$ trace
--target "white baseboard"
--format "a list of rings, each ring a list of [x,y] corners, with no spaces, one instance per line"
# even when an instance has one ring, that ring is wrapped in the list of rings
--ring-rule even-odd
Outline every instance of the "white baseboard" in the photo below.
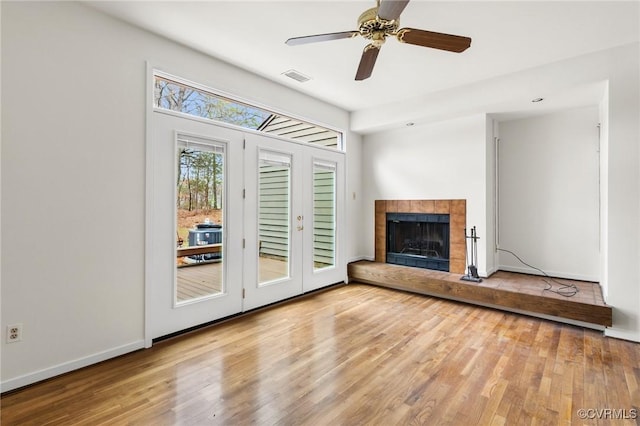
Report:
[[[359,261],[363,260],[374,261],[375,258],[374,257],[366,256],[355,256],[357,257],[353,257],[348,260],[347,263],[350,263]]]
[[[478,275],[483,278],[487,278],[489,277],[496,272],[497,272],[498,269],[494,267],[495,268],[491,268],[485,271],[478,271]],[[466,273],[466,270],[465,271]]]
[[[567,279],[583,281],[594,282],[599,282],[599,277],[596,277],[571,273],[555,271],[545,271],[550,277]],[[499,265],[498,270],[520,273],[534,275],[538,275],[543,276],[540,271],[531,268],[507,265]]]
[[[2,381],[0,384],[0,392],[6,392],[66,373],[131,352],[145,347],[144,339],[135,342],[71,361],[14,378]]]
[[[605,335],[608,337],[631,341],[640,343],[640,335],[638,331],[632,332],[621,330],[616,329],[614,324],[614,327],[605,329]]]

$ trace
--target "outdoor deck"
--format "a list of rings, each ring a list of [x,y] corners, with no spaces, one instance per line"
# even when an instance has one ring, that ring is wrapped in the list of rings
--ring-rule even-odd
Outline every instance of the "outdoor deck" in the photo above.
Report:
[[[222,262],[203,262],[179,267],[177,271],[177,298],[178,302],[222,292]],[[286,272],[286,262],[266,257],[261,257],[259,270],[260,274],[260,282],[269,281],[284,276]]]

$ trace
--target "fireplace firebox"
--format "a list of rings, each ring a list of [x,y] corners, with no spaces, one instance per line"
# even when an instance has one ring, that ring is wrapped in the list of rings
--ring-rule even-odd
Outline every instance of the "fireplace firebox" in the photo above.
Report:
[[[389,263],[450,272],[449,264],[450,230],[448,214],[395,213],[386,213],[387,231],[386,263]]]

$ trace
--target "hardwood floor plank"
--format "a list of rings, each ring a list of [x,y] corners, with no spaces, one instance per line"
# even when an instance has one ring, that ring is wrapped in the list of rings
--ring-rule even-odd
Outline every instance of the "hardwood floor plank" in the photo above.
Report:
[[[1,402],[2,425],[47,425],[128,424],[136,425],[283,424],[309,425],[328,424],[448,424],[452,425],[525,424],[596,424],[600,421],[584,421],[577,416],[577,409],[631,409],[640,405],[640,344],[605,337],[596,331],[445,300],[361,284],[350,284],[286,303],[155,344],[151,349],[141,350],[2,395]],[[636,424],[628,418],[619,424]]]

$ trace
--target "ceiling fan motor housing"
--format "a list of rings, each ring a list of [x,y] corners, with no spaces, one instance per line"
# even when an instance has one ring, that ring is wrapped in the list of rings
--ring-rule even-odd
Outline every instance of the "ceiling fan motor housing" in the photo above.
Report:
[[[378,8],[376,7],[367,10],[361,14],[359,18],[358,18],[359,32],[363,37],[372,41],[374,45],[381,45],[384,41],[386,36],[395,34],[397,32],[399,25],[399,20],[397,19],[389,21],[378,17]]]

